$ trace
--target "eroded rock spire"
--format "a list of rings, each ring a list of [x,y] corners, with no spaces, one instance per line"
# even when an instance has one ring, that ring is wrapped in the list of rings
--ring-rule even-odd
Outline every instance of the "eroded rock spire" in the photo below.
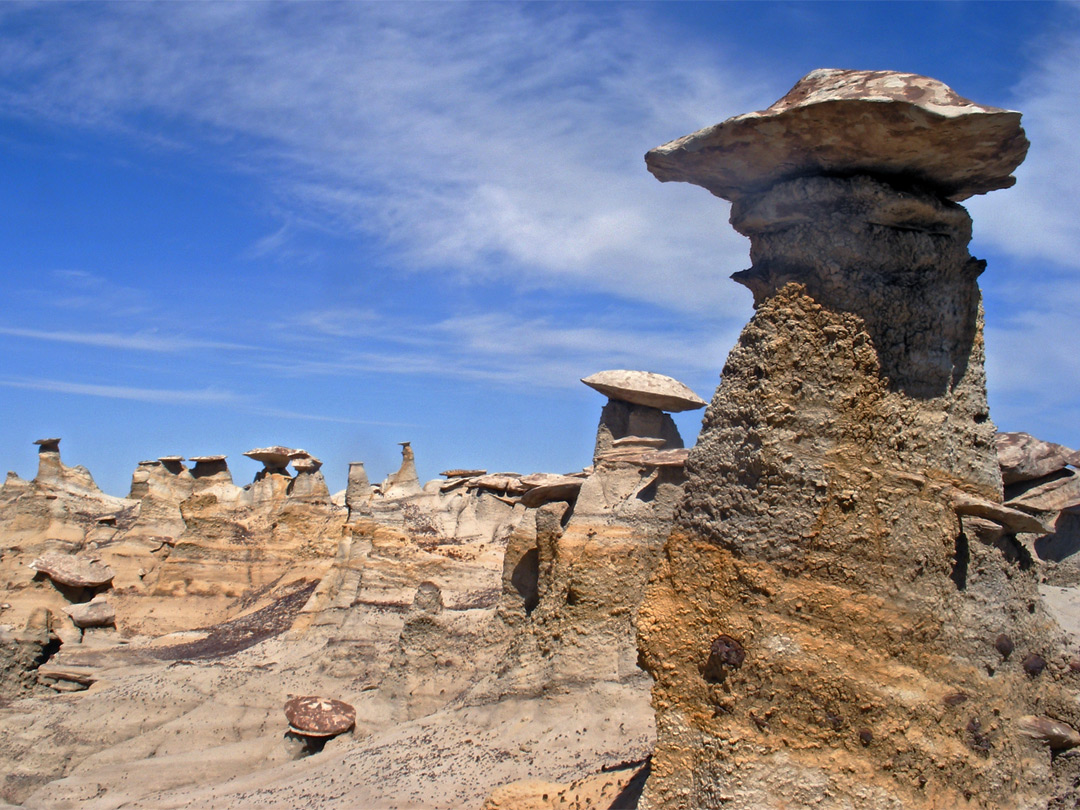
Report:
[[[639,647],[654,684],[658,740],[643,806],[742,809],[785,806],[875,808],[976,806],[1043,807],[1060,789],[1048,747],[1025,732],[1028,714],[1080,727],[1080,709],[1064,687],[1064,666],[1024,670],[1025,656],[1061,663],[1060,631],[1041,609],[1029,554],[1005,525],[993,533],[953,506],[971,499],[1000,504],[1001,487],[986,399],[980,294],[975,280],[985,264],[969,256],[970,218],[954,200],[1010,185],[1028,146],[1017,113],[975,105],[933,79],[891,72],[818,70],[766,111],[740,116],[658,148],[645,158],[658,179],[693,182],[734,203],[731,224],[751,240],[752,268],[735,275],[754,292],[756,312],[730,355],[687,466],[686,493],[639,619]],[[1005,658],[994,643],[1006,635],[1021,653]]]

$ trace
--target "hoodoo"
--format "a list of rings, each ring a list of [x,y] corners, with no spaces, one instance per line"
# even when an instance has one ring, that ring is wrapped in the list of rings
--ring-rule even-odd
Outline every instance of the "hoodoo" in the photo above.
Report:
[[[968,254],[972,222],[957,200],[1008,185],[1028,146],[1017,113],[973,104],[934,79],[892,72],[821,70],[809,74],[770,109],[729,120],[649,152],[646,164],[659,179],[693,182],[734,203],[730,223],[751,240],[751,268],[733,276],[753,291],[756,311],[733,350],[686,465],[686,491],[639,619],[640,656],[653,676],[658,740],[642,807],[741,809],[788,806],[833,808],[1040,807],[1067,794],[1076,775],[1031,728],[1033,716],[1080,728],[1080,709],[1070,689],[1060,630],[1042,609],[1030,556],[1011,527],[954,506],[975,501],[1001,504],[1002,487],[986,400],[979,276],[985,265]],[[1004,657],[994,642],[1004,634],[1017,651]],[[1022,663],[1032,654],[1047,662],[1036,674]]]

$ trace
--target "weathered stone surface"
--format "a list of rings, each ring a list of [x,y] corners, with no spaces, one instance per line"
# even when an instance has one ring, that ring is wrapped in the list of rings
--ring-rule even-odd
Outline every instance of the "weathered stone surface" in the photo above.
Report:
[[[1057,472],[1069,465],[1076,466],[1080,459],[1080,454],[1064,446],[1038,439],[1025,432],[1014,432],[1010,433],[997,433],[996,444],[1003,482],[1007,486],[1020,482],[1038,479]]]
[[[609,399],[602,410],[594,447],[594,463],[603,454],[616,447],[618,442],[633,439],[639,440],[634,442],[640,449],[644,444],[667,449],[680,449],[685,445],[671,415],[651,406],[630,403],[616,399]]]
[[[678,412],[705,407],[706,403],[685,385],[670,377],[652,372],[627,370],[609,370],[596,373],[580,380],[586,385],[613,399],[654,408],[663,411]]]
[[[344,502],[349,512],[349,521],[351,522],[363,514],[370,514],[370,505],[373,495],[371,486],[363,462],[350,462]]]
[[[1045,717],[1028,715],[1020,718],[1016,725],[1021,733],[1047,745],[1051,750],[1060,751],[1080,746],[1080,732],[1067,724]]]
[[[198,464],[214,465],[225,462],[227,456],[223,454],[212,454],[214,455],[193,456],[188,459]]]
[[[599,454],[596,461],[598,465],[610,465],[618,463],[632,464],[643,467],[684,467],[690,450],[684,448],[665,450],[655,450],[647,448],[619,447]]]
[[[1038,599],[1038,574],[1025,550],[1006,533],[986,543],[961,532],[952,494],[958,489],[980,501],[979,511],[1000,498],[1001,482],[986,401],[978,263],[967,253],[971,223],[962,208],[945,200],[1004,185],[1019,159],[1017,116],[971,110],[958,117],[902,101],[822,101],[804,86],[810,104],[750,119],[754,142],[700,148],[682,177],[734,198],[732,225],[750,237],[752,268],[736,276],[754,292],[756,312],[728,359],[696,445],[687,458],[685,494],[638,618],[640,658],[653,676],[658,738],[641,807],[750,808],[819,805],[857,810],[962,806],[973,796],[987,806],[1044,807],[1054,794],[1055,763],[1029,739],[1000,731],[1051,704],[1061,722],[1076,724],[1080,710],[1060,679],[1026,674],[1020,661],[1033,652],[1049,660],[1064,640]],[[805,122],[812,165],[794,164],[794,180],[768,173],[790,160],[787,122]],[[708,667],[711,641],[734,638],[743,654],[740,666]],[[812,116],[846,110],[866,117],[841,128]],[[993,642],[1002,633],[1024,642],[1004,663]],[[728,185],[717,178],[742,161],[751,174]],[[904,140],[924,123],[929,140]],[[1008,124],[994,141],[993,120]],[[702,135],[679,147],[703,146]],[[962,704],[943,700],[962,692]]]
[[[303,456],[294,456],[292,463],[297,475],[289,485],[287,493],[289,497],[298,498],[330,498],[330,493],[324,477],[320,470],[322,461],[304,452]]]
[[[46,554],[29,564],[32,569],[44,574],[60,584],[73,587],[98,587],[110,583],[115,575],[112,569],[96,561],[65,554]]]
[[[37,439],[34,444],[39,446],[38,470],[33,483],[45,486],[55,486],[96,496],[102,494],[89,471],[81,465],[69,467],[62,462],[59,450],[60,438]]]
[[[440,474],[448,479],[465,478],[480,476],[487,473],[487,469],[451,469],[441,472]]]
[[[551,501],[569,501],[575,499],[582,486],[584,480],[580,477],[562,476],[552,476],[547,480],[533,486],[521,496],[521,502],[525,507],[534,508]]]
[[[284,709],[291,730],[300,735],[315,737],[328,737],[338,735],[354,727],[356,716],[354,707],[339,700],[315,696],[305,696],[291,699],[285,705]]]
[[[382,494],[387,497],[400,498],[418,494],[422,489],[415,465],[415,456],[410,442],[401,442],[402,452],[402,461],[398,471],[392,474],[385,479],[381,487]]]
[[[957,490],[952,493],[953,508],[958,515],[969,515],[985,518],[999,523],[1014,533],[1047,533],[1053,531],[1052,527],[1047,526],[1031,515],[984,498],[980,498]]]
[[[1065,468],[1055,473],[1033,481],[1024,481],[1007,487],[1005,492],[1006,504],[1011,507],[1025,511],[1041,513],[1060,512],[1080,505],[1080,474]]]
[[[506,472],[489,474],[469,479],[466,485],[469,488],[483,489],[505,495],[520,495],[528,490],[529,486],[523,483],[521,474]]]
[[[319,471],[323,464],[321,460],[304,452],[303,455],[297,455],[292,457],[292,465],[297,472],[302,472],[307,473]]]
[[[284,470],[288,465],[291,458],[306,454],[305,451],[281,446],[272,446],[261,448],[256,448],[243,453],[244,456],[263,463],[266,470]]]
[[[919,185],[944,198],[958,200],[1015,184],[1011,174],[1024,158],[1029,144],[1020,125],[1020,113],[974,104],[936,80],[913,74],[878,71],[820,69],[805,76],[785,96],[766,110],[737,116],[654,149],[645,156],[649,170],[661,181],[684,181],[703,186],[715,195],[732,201],[762,191],[780,181],[809,175],[865,175],[889,179],[897,185]]]
[[[82,628],[111,626],[115,624],[116,615],[114,607],[108,602],[100,598],[95,598],[89,602],[70,605],[62,610],[72,619],[76,627]]]

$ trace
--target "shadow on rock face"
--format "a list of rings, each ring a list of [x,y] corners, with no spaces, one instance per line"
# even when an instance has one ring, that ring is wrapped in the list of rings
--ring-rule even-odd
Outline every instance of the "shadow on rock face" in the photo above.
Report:
[[[537,548],[533,548],[523,555],[514,568],[511,578],[511,582],[517,592],[521,596],[526,614],[531,613],[539,603],[539,552]]]
[[[860,317],[891,389],[921,400],[943,396],[963,378],[978,328],[980,296],[976,281],[985,264],[968,255],[971,221],[963,207],[918,190],[899,191],[892,185],[870,176],[800,178],[736,202],[732,210],[732,226],[751,238],[753,267],[732,276],[753,291],[756,306],[790,282],[800,283],[816,302],[829,309]]]

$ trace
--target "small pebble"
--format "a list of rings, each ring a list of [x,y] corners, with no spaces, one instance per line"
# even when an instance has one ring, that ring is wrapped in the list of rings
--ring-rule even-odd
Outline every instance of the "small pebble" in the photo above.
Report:
[[[859,740],[864,747],[870,745],[874,740],[873,733],[868,729],[863,729],[858,732]]]
[[[1032,653],[1026,657],[1022,663],[1023,668],[1027,674],[1033,677],[1040,675],[1047,666],[1047,662],[1038,654]]]
[[[1014,649],[1014,645],[1013,642],[1009,636],[1003,633],[997,636],[994,643],[995,648],[1004,659],[1008,659]]]

